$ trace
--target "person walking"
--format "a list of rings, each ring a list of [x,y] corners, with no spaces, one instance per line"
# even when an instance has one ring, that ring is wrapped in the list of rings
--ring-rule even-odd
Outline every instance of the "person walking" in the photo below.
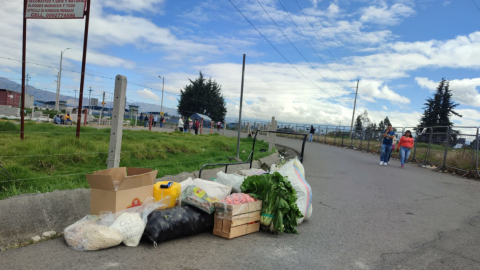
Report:
[[[195,119],[193,124],[193,128],[195,132],[195,135],[198,135],[199,123],[198,119]]]
[[[392,143],[391,151],[389,156],[388,158],[387,165],[390,165],[390,159],[392,154],[395,149],[396,143],[397,143],[397,139],[398,138],[394,137]]]
[[[155,127],[158,120],[158,117],[156,116],[154,116],[153,123],[153,127]]]
[[[161,116],[160,119],[160,128],[162,128],[164,123],[164,119],[165,120],[163,116]]]
[[[180,132],[183,132],[184,125],[183,118],[182,116],[178,121],[178,128]]]
[[[149,116],[147,115],[145,115],[144,120],[144,127],[147,127],[147,125],[149,121]]]
[[[392,126],[388,125],[387,129],[382,133],[383,140],[381,148],[380,163],[380,165],[388,165],[388,160],[391,153],[392,149],[393,138],[395,137],[395,131],[394,131]]]
[[[217,124],[217,132],[220,132],[221,125],[222,125],[221,121],[220,120]]]
[[[144,117],[144,116],[142,112],[139,119],[141,123],[142,121],[143,123]]]
[[[314,129],[313,125],[311,125],[310,130],[309,138],[308,140],[309,142],[313,142],[313,136],[315,132],[315,127]]]
[[[408,160],[411,150],[414,145],[414,140],[412,135],[411,134],[410,130],[405,131],[405,135],[401,137],[397,147],[397,152],[398,152],[400,147],[400,154],[401,168],[404,168],[404,165]]]

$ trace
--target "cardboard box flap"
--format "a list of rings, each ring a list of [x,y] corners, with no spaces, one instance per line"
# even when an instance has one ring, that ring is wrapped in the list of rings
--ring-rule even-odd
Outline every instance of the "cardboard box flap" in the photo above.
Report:
[[[125,177],[125,178],[118,189],[119,190],[125,190],[139,187],[153,185],[158,171],[152,171],[150,170],[149,172],[142,174],[129,176]],[[153,189],[152,187],[152,191],[153,193]]]
[[[86,177],[89,184],[92,189],[97,189],[113,191],[115,190],[115,188],[113,184],[113,180],[111,175],[95,174],[87,174]]]
[[[122,181],[127,175],[127,168],[125,167],[117,167],[119,168],[114,168],[98,171],[97,171],[92,174],[99,175],[111,175],[112,179],[116,181]]]
[[[129,167],[128,169],[127,167],[128,176],[138,175],[148,173],[152,171],[152,169],[146,168],[135,168]]]

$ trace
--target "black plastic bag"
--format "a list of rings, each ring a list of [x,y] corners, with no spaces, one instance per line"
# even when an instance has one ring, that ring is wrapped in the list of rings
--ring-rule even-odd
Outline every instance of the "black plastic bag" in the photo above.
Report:
[[[214,215],[205,212],[190,206],[182,206],[173,208],[153,211],[148,217],[148,221],[144,231],[144,238],[151,242],[159,243],[170,240],[195,235],[207,231],[213,231],[214,221]]]

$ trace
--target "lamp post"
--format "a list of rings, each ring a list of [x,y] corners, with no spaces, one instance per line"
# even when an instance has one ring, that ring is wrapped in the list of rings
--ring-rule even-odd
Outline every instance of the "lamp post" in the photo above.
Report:
[[[57,89],[55,105],[55,110],[58,111],[59,111],[59,98],[60,94],[61,80],[62,62],[63,58],[63,53],[67,50],[71,48],[66,48],[65,50],[61,51],[60,67],[57,84]]]
[[[162,88],[162,92],[161,107],[161,113],[163,113],[163,102],[164,86],[164,77],[160,76],[157,76],[163,80]]]

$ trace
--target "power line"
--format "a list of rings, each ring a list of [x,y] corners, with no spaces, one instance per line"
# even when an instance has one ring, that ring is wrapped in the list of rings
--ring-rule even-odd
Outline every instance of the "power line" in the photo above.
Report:
[[[343,70],[349,75],[353,78],[355,77],[353,76],[346,71],[333,55],[326,45],[320,37],[310,21],[309,22],[308,18],[299,4],[297,0],[295,0],[296,3],[299,8],[309,24],[314,31],[316,35],[319,40],[323,45],[334,60],[340,67]]]
[[[346,83],[343,79],[338,76],[330,67],[319,54],[311,44],[305,36],[299,27],[295,22],[285,7],[280,0],[278,0],[278,1],[289,17],[296,27],[299,32],[300,32],[302,36],[312,49],[317,55],[320,59],[331,72],[339,79],[345,83]]]
[[[476,7],[480,12],[480,7],[478,6],[474,0],[471,0],[472,2]]]
[[[294,44],[287,36],[275,21],[264,7],[259,0],[257,0],[257,1],[268,16],[277,27],[284,36],[296,50],[311,67],[326,81],[335,86],[334,84],[329,81],[312,65],[300,51]],[[336,86],[339,90],[344,90],[340,88],[339,88]]]
[[[234,4],[231,0],[228,1],[232,4],[232,5],[249,23],[275,50],[296,70],[311,83],[316,86],[322,91],[324,92],[331,97],[334,97],[328,93],[321,88],[312,81],[307,77],[296,67],[274,46],[255,26],[253,24]]]

